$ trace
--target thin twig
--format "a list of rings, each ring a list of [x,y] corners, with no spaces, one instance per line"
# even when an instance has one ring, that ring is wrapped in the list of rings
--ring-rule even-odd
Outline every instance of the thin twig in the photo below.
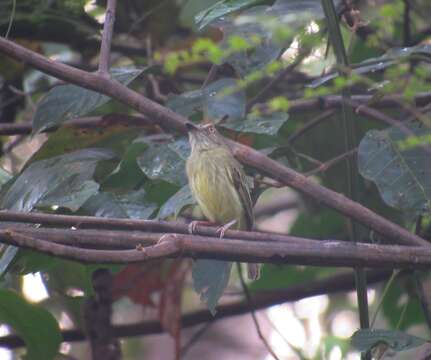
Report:
[[[215,322],[209,322],[205,324],[202,327],[196,331],[190,339],[181,349],[181,357],[184,357],[185,355],[201,338],[211,327],[214,323]]]
[[[255,104],[256,104],[263,100],[274,87],[281,81],[291,72],[299,65],[309,52],[310,51],[301,51],[296,57],[294,62],[286,67],[286,68],[282,70],[264,86],[262,90],[257,94],[247,103],[246,108],[248,112]]]
[[[321,164],[321,165],[314,169],[304,174],[308,177],[309,176],[315,175],[316,173],[323,172],[327,171],[329,168],[337,164],[342,161],[346,158],[352,156],[354,156],[357,152],[357,148],[355,148],[351,150],[327,161]]]
[[[100,50],[99,65],[98,71],[100,75],[105,76],[109,76],[110,59],[111,45],[113,33],[115,19],[116,5],[116,0],[107,0],[107,6],[105,16],[104,28],[103,29],[101,46]]]
[[[332,109],[325,111],[309,121],[289,136],[287,142],[292,143],[302,136],[307,132],[312,129],[323,121],[331,117],[336,111]]]
[[[204,88],[210,84],[214,79],[217,74],[219,67],[218,65],[214,64],[213,64],[210,69],[201,87],[202,88]]]
[[[275,360],[280,360],[280,359],[273,350],[263,334],[258,321],[255,311],[253,306],[252,299],[247,286],[245,282],[241,266],[238,262],[237,264],[237,268],[241,284],[247,303],[249,307],[251,316],[253,320],[257,334],[267,350]]]

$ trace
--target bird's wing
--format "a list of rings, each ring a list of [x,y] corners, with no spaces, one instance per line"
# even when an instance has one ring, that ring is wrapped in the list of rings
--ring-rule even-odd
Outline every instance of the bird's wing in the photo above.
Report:
[[[254,222],[253,208],[252,201],[250,193],[246,176],[242,169],[241,165],[238,162],[238,166],[233,167],[232,177],[233,183],[238,192],[242,205],[245,211],[245,215],[247,224],[247,230],[251,230],[253,226]]]

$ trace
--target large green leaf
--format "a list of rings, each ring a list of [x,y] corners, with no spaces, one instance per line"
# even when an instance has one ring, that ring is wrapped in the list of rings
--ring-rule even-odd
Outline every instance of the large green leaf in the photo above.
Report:
[[[12,177],[12,175],[8,172],[2,168],[0,166],[0,186],[1,186],[8,182]]]
[[[201,111],[206,115],[212,119],[220,119],[227,115],[231,119],[237,119],[242,118],[245,114],[246,100],[244,91],[238,88],[236,79],[226,78],[222,78],[210,84],[202,89],[186,92],[180,95],[171,97],[166,105],[176,112],[189,117]]]
[[[129,146],[132,141],[142,132],[142,128],[135,126],[129,126],[123,123],[115,123],[115,114],[106,119],[106,126],[94,128],[77,128],[65,126],[50,134],[48,139],[36,153],[31,158],[26,164],[27,166],[36,161],[54,157],[77,150],[88,148],[106,148],[111,150],[118,154],[122,154]]]
[[[231,13],[235,11],[241,10],[252,5],[262,1],[263,0],[222,0],[195,15],[195,22],[199,30],[201,30],[211,23],[214,20]]]
[[[382,343],[388,346],[395,351],[403,351],[420,346],[428,342],[427,340],[399,331],[375,329],[362,329],[355,332],[352,337],[351,340],[352,345],[357,349],[363,352],[370,350],[375,346]]]
[[[360,143],[358,151],[358,160],[359,170],[362,176],[375,182],[384,201],[389,205],[405,211],[414,212],[418,214],[428,212],[431,205],[431,159],[429,155],[422,147],[418,147],[402,150],[399,144],[411,135],[401,129],[392,127],[381,131],[373,130],[369,131]],[[430,130],[415,123],[410,124],[408,128],[412,134],[418,136],[429,134]]]
[[[166,201],[160,209],[157,217],[162,219],[171,216],[177,217],[178,215],[184,207],[194,204],[195,202],[191,193],[190,189],[188,185],[184,185],[181,189]]]
[[[117,167],[102,184],[102,189],[108,188],[135,189],[141,185],[145,181],[146,177],[140,169],[137,162],[137,157],[143,154],[143,152],[148,148],[149,144],[141,139],[143,138],[137,138],[127,147],[120,162]]]
[[[239,74],[243,77],[250,73],[259,70],[266,65],[278,58],[281,53],[282,48],[273,41],[271,31],[265,29],[265,28],[258,19],[266,14],[265,11],[269,9],[267,6],[259,6],[246,10],[240,15],[247,20],[243,21],[238,24],[233,20],[228,20],[218,21],[213,25],[221,29],[223,33],[223,39],[220,45],[222,48],[231,49],[230,39],[238,36],[250,44],[256,44],[250,49],[234,49],[235,51],[223,60],[232,65]],[[252,18],[255,21],[247,21]]]
[[[109,97],[93,91],[74,85],[67,84],[57,86],[48,92],[39,104],[33,118],[33,132],[39,132],[51,127],[59,125],[70,119],[84,115],[90,112],[96,108],[109,101]],[[112,78],[125,85],[127,85],[144,71],[144,69],[128,68],[115,68],[111,70]]]
[[[274,135],[276,134],[287,120],[288,118],[288,114],[279,112],[277,113],[272,113],[268,115],[258,115],[251,113],[244,119],[232,121],[226,121],[221,124],[221,126],[227,128],[240,132],[255,133],[257,134]]]
[[[181,10],[179,17],[181,24],[189,27],[196,28],[195,21],[195,16],[202,11],[210,7],[215,4],[218,0],[187,0]]]
[[[229,281],[232,263],[223,261],[201,259],[194,261],[192,269],[193,286],[195,290],[200,296],[201,301],[205,303],[212,314],[215,315],[216,311],[216,306],[226,287]]]
[[[99,185],[92,179],[97,163],[102,160],[110,160],[114,158],[115,154],[108,150],[104,149],[84,149],[60,156],[35,162],[26,168],[18,177],[1,200],[0,204],[2,208],[18,211],[22,211],[26,212],[30,211],[36,206],[51,206],[55,205],[65,207],[75,211],[90,197],[98,191]]]
[[[56,356],[62,339],[57,321],[49,312],[35,305],[28,303],[21,297],[13,291],[5,290],[0,290],[0,322],[11,326],[14,330],[25,342],[27,352],[25,358],[29,360],[51,360]]]
[[[81,210],[94,216],[101,217],[123,218],[144,219],[148,219],[153,214],[157,207],[157,205],[148,201],[146,198],[146,194],[144,190],[140,190],[136,191],[130,191],[123,194],[119,194],[103,192],[97,194],[88,199],[86,203],[82,206]]]
[[[282,51],[293,40],[295,30],[307,25],[312,21],[323,17],[323,13],[320,1],[314,0],[278,0],[271,6],[255,6],[240,13],[240,15],[233,19],[227,19],[220,17],[211,23],[223,31],[223,39],[221,43],[221,47],[235,51],[235,47],[230,44],[231,39],[238,36],[245,40],[250,44],[255,44],[250,48],[236,51],[228,56],[224,61],[232,65],[241,76],[245,76],[261,69],[266,65],[278,58]]]
[[[163,180],[167,182],[181,186],[185,185],[187,182],[185,171],[185,161],[189,153],[188,146],[188,141],[184,139],[181,139],[174,142],[166,144],[151,144],[149,148],[137,159],[138,165],[148,178],[155,180]]]

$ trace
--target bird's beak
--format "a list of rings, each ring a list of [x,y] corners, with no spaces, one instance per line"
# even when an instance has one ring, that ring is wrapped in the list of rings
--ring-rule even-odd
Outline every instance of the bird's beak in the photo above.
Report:
[[[194,124],[191,122],[187,122],[185,125],[186,128],[188,132],[193,131],[198,129],[198,127]]]

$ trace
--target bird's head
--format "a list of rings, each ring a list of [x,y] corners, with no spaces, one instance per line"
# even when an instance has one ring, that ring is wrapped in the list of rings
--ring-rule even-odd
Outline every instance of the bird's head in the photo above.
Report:
[[[226,144],[223,138],[215,128],[214,124],[210,123],[203,124],[197,125],[189,121],[186,125],[188,131],[189,139],[190,144],[192,148],[192,151],[196,150],[200,151],[205,150],[210,150],[219,147],[226,147]]]

